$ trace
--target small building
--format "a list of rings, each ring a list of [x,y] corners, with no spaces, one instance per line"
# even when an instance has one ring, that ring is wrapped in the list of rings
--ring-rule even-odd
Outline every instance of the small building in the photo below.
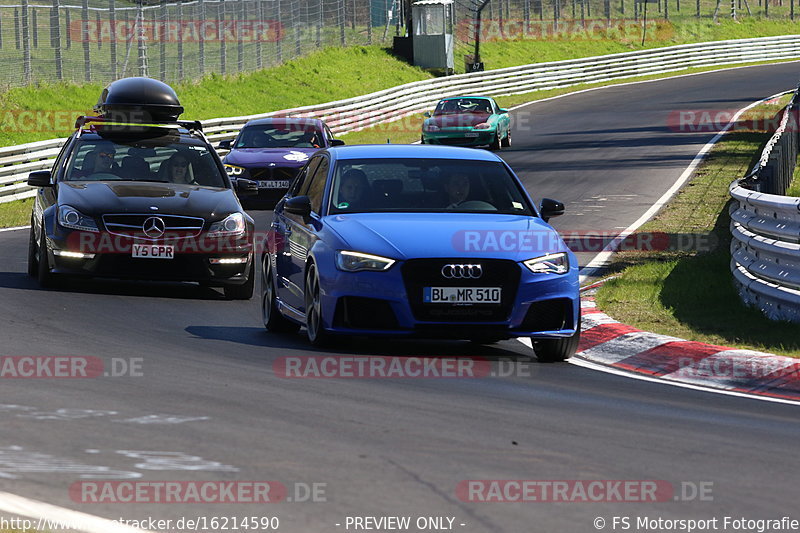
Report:
[[[414,65],[428,69],[444,69],[451,73],[454,68],[454,37],[453,33],[454,21],[454,0],[420,0],[412,4],[413,44],[413,51]]]

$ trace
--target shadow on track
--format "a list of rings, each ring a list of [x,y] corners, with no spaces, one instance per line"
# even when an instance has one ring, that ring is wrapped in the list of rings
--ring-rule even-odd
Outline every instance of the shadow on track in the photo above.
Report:
[[[0,272],[0,288],[69,293],[98,294],[121,296],[133,296],[149,298],[163,298],[205,300],[226,300],[220,290],[189,283],[139,281],[96,279],[66,278],[59,280],[60,284],[57,288],[47,289],[41,288],[36,280],[21,272]]]
[[[503,341],[489,345],[482,345],[465,341],[390,338],[391,342],[387,339],[359,337],[339,339],[338,343],[324,349],[313,347],[307,341],[303,330],[296,334],[274,334],[257,327],[213,326],[188,326],[184,331],[200,339],[223,341],[272,349],[270,355],[276,348],[303,352],[309,355],[366,355],[408,357],[481,357],[489,359],[500,359],[517,358],[528,360],[534,356],[532,350],[516,340]]]

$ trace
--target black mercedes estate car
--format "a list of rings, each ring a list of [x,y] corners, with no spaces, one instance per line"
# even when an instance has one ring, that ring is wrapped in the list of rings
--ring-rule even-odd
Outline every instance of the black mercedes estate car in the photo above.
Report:
[[[183,110],[170,86],[149,78],[127,78],[113,82],[104,90],[95,110],[101,113],[96,117],[79,117],[75,133],[66,141],[51,170],[30,173],[28,184],[39,188],[32,213],[29,250],[29,272],[44,286],[52,285],[66,276],[80,276],[169,281],[188,281],[222,288],[229,299],[249,299],[254,287],[254,222],[242,208],[221,161],[196,122],[177,121]],[[257,194],[257,184],[246,179],[237,181],[239,195]]]

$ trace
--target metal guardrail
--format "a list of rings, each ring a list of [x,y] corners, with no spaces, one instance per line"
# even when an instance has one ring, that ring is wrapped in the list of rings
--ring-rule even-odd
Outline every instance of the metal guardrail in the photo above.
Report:
[[[248,120],[273,116],[316,117],[326,121],[334,133],[357,131],[379,123],[398,120],[431,107],[443,97],[469,93],[501,96],[648,75],[679,71],[687,68],[785,59],[800,58],[800,35],[795,35],[693,44],[562,61],[534,64],[419,81],[365,95],[332,102],[254,115],[203,120],[204,132],[212,142],[233,138]],[[24,183],[28,172],[48,168],[48,160],[54,158],[65,139],[56,139],[0,149],[0,203],[35,195]]]
[[[735,201],[730,207],[731,225],[731,270],[743,302],[758,308],[771,319],[800,322],[800,198],[783,196],[794,173],[799,148],[797,120],[800,98],[800,87],[784,110],[779,127],[766,144],[760,159],[746,177],[732,183],[729,190],[731,196]]]

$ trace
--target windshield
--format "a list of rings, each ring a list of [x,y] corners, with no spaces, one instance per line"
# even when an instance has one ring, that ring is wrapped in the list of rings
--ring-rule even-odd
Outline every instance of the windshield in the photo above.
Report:
[[[491,102],[487,99],[483,98],[461,98],[459,99],[453,99],[443,100],[439,102],[434,112],[434,115],[460,114],[467,113],[478,113],[493,114]]]
[[[364,159],[339,161],[335,170],[331,190],[330,213],[375,212],[399,211],[408,212],[450,212],[495,213],[530,215],[535,214],[522,192],[521,186],[501,162],[483,161],[468,161],[449,159]]]
[[[80,139],[65,174],[65,181],[139,181],[184,184],[220,188],[225,188],[227,184],[213,155],[203,144],[191,144],[176,142],[180,139],[176,135],[125,142],[115,139]]]
[[[257,148],[320,148],[323,144],[323,132],[312,125],[300,122],[296,123],[251,125],[244,128],[236,140],[234,149]]]

